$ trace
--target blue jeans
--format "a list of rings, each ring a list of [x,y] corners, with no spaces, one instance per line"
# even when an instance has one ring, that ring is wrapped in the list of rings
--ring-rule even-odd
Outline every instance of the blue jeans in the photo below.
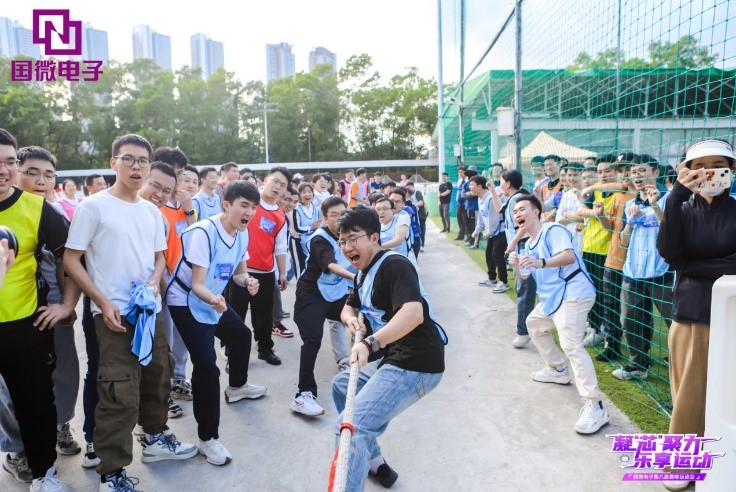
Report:
[[[86,442],[93,442],[93,432],[95,428],[95,411],[99,398],[97,388],[97,380],[99,360],[99,349],[93,317],[91,311],[90,299],[85,295],[83,298],[83,305],[82,326],[85,337],[87,358],[87,369],[84,381],[83,390],[83,403],[84,417],[83,430]]]
[[[537,287],[534,278],[530,275],[525,281],[518,277],[516,279],[517,307],[517,335],[528,335],[526,320],[534,308],[535,304]]]
[[[410,371],[388,364],[376,370],[379,361],[374,361],[363,368],[360,373],[355,401],[353,423],[355,427],[355,433],[352,438],[348,467],[346,491],[363,491],[369,468],[370,460],[382,455],[376,439],[384,433],[391,419],[398,415],[435,388],[442,379],[443,373],[425,373]],[[332,382],[333,398],[337,409],[340,413],[337,423],[337,442],[339,442],[339,428],[342,422],[350,371],[346,370],[335,376]]]

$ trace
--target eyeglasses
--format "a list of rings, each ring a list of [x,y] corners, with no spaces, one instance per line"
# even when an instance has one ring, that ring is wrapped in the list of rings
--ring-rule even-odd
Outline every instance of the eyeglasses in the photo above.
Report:
[[[377,207],[375,208],[376,212],[381,212],[393,210],[392,209],[391,207]]]
[[[9,168],[11,167],[14,167],[19,164],[20,161],[17,159],[9,159],[5,161],[0,161],[0,163],[6,164],[4,165]]]
[[[363,235],[359,235],[351,237],[346,240],[339,240],[338,243],[341,248],[343,248],[347,245],[353,247],[357,245],[358,241],[359,238],[368,236],[366,235],[368,234],[361,234]]]
[[[42,173],[39,169],[30,169],[28,170],[21,170],[20,172],[25,175],[34,180],[39,180],[37,179],[42,178],[46,181],[52,182],[55,181],[56,175],[55,173],[51,172]]]
[[[147,183],[147,184],[153,188],[158,192],[164,195],[172,195],[174,190],[170,188],[164,188],[158,183],[154,181],[152,181]]]
[[[142,168],[149,167],[151,163],[150,159],[145,157],[135,159],[132,155],[127,155],[115,156],[113,158],[120,159],[123,165],[127,167],[132,167],[136,163]]]
[[[274,186],[281,188],[285,188],[289,185],[277,179],[273,178],[272,178],[268,180],[270,181],[269,182],[273,183]]]

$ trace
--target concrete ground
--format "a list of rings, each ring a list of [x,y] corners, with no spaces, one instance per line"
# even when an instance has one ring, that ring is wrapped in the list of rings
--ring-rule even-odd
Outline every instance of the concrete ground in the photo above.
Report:
[[[534,347],[517,350],[509,345],[515,334],[516,307],[506,295],[493,295],[489,288],[476,286],[484,274],[461,249],[450,243],[430,221],[425,252],[420,255],[421,277],[438,319],[450,336],[446,350],[446,374],[437,389],[394,420],[380,441],[385,458],[400,475],[393,490],[402,491],[531,491],[615,491],[664,490],[659,483],[622,483],[623,470],[606,434],[637,433],[637,429],[619,410],[608,403],[611,423],[593,436],[580,436],[572,429],[582,404],[574,386],[535,383],[529,375],[544,364]],[[199,456],[183,462],[140,463],[140,446],[136,443],[128,474],[141,480],[139,487],[147,492],[237,490],[262,491],[325,491],[333,452],[336,414],[328,385],[336,370],[326,333],[315,371],[326,416],[310,419],[292,413],[288,407],[296,389],[301,340],[276,338],[274,347],[284,364],[274,368],[252,355],[249,382],[268,386],[268,394],[259,400],[226,404],[223,398],[220,439],[235,457],[232,463],[224,467],[212,466]],[[74,491],[96,491],[99,478],[94,471],[81,468],[81,455],[57,458],[60,478]],[[198,442],[191,402],[183,402],[184,416],[168,423],[182,441]],[[0,491],[26,491],[28,486],[15,481],[8,473],[0,473]],[[77,413],[71,424],[78,441],[83,442],[81,388]],[[77,322],[77,342],[83,374],[86,361],[82,328]],[[283,296],[285,309],[293,313],[294,283]],[[375,482],[368,480],[366,491],[384,490]],[[228,382],[220,359],[222,390]],[[297,331],[291,317],[284,324]]]

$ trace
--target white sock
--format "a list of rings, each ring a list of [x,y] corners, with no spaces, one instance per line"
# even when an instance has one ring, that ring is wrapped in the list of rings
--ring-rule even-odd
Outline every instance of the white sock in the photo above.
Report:
[[[385,461],[381,454],[379,456],[370,460],[370,471],[374,473],[376,473],[379,466],[385,463]]]

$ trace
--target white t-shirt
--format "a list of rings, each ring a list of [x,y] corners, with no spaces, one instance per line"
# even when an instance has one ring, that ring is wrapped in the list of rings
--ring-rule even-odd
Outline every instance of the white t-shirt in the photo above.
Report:
[[[410,237],[411,233],[411,218],[408,213],[402,210],[401,212],[396,215],[397,219],[396,225],[397,229],[399,226],[404,225],[407,227],[406,238]]]
[[[580,207],[581,203],[578,197],[578,190],[573,189],[563,191],[561,199],[556,212],[556,222],[560,222],[564,217],[567,212],[576,213]],[[573,245],[576,252],[580,253],[582,252],[583,232],[577,230],[579,223],[577,222],[572,222],[564,225],[564,226],[573,235]]]
[[[133,203],[124,201],[113,196],[106,189],[80,202],[69,230],[66,248],[84,252],[87,270],[92,281],[103,296],[115,304],[122,313],[130,298],[130,288],[135,279],[145,274],[147,268],[155,265],[155,253],[167,249],[164,227],[164,217],[153,204],[145,200],[139,200]],[[100,308],[92,302],[91,309],[94,314],[101,314]],[[157,299],[157,312],[161,310],[160,295]]]
[[[327,198],[331,195],[330,194],[329,191],[324,191],[320,192],[316,190],[314,192],[313,203],[315,206],[320,207],[321,203]]]
[[[191,230],[189,246],[183,252],[184,257],[192,264],[208,269],[210,266],[210,257],[209,259],[210,246],[208,237],[205,231],[200,228]],[[187,299],[188,292],[183,289],[177,281],[173,281],[168,289],[166,300],[168,306],[188,306]],[[228,247],[232,247],[236,240],[236,236],[228,234],[222,224],[220,215],[210,218],[215,224],[221,239]],[[184,261],[178,266],[177,277],[190,288],[192,284],[192,270]],[[246,235],[245,240],[241,243],[243,247],[241,254],[243,258],[241,262],[246,262],[248,258],[247,248],[248,246],[248,230],[240,233]]]

